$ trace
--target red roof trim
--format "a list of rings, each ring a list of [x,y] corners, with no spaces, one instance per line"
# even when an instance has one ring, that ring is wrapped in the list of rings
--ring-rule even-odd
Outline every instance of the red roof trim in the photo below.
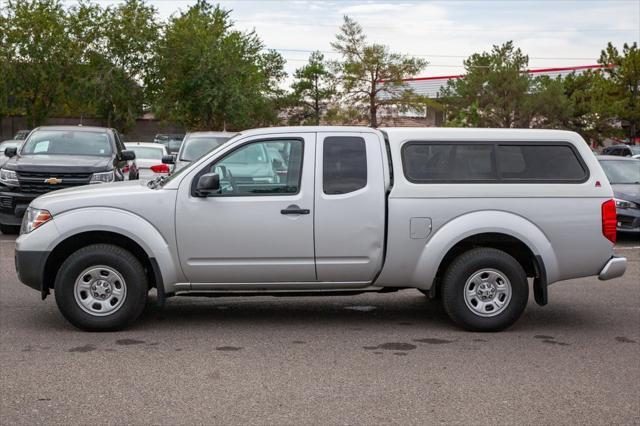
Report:
[[[579,70],[609,68],[613,67],[613,65],[603,65],[598,64],[594,65],[589,65],[566,67],[544,68],[527,70],[526,72],[531,74],[547,72],[575,71]],[[446,80],[459,78],[464,77],[464,74],[460,74],[458,75],[439,76],[425,77],[420,77],[403,79],[402,81],[420,81],[437,80],[446,79]]]

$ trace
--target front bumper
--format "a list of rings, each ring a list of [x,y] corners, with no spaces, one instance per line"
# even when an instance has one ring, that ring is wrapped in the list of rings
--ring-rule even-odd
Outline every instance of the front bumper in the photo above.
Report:
[[[640,209],[623,209],[617,208],[617,231],[624,232],[640,232]]]
[[[22,218],[28,206],[38,195],[36,194],[27,194],[18,192],[4,191],[0,191],[0,224],[4,225],[19,226],[21,225]]]
[[[36,290],[42,291],[44,279],[44,273],[45,265],[49,252],[27,251],[21,251],[15,250],[15,264],[18,277],[21,282],[30,287]]]
[[[599,280],[607,280],[620,277],[625,273],[627,265],[627,259],[624,257],[618,257],[614,256],[608,261],[600,272],[598,276]]]

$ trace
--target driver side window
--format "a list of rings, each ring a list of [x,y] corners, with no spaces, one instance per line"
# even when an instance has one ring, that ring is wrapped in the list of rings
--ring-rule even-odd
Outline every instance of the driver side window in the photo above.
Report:
[[[302,163],[303,141],[295,139],[290,140],[273,140],[254,142],[244,145],[230,153],[213,165],[211,171],[218,174],[220,178],[220,192],[217,196],[235,196],[292,195],[299,192]]]

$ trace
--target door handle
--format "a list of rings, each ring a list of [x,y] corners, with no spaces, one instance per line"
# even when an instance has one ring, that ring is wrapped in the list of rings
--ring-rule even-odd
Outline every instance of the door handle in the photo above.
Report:
[[[281,210],[281,214],[286,215],[303,215],[310,214],[310,210],[308,209],[303,209],[296,205],[291,205],[284,209]]]

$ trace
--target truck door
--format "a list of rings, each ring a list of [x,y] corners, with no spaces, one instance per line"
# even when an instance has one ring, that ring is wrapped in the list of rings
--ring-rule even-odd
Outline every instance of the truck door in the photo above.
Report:
[[[198,174],[213,171],[220,175],[221,193],[204,198],[195,196],[193,182],[199,175],[182,180],[179,190],[176,211],[176,230],[180,260],[185,274],[195,290],[199,283],[242,283],[303,282],[316,280],[313,244],[315,133],[271,134],[266,137],[256,136],[243,141],[198,172]],[[279,154],[278,161],[274,162],[268,152]]]
[[[321,132],[317,137],[315,208],[315,240],[317,277],[319,281],[332,282],[371,282],[382,266],[385,229],[385,186],[382,145],[375,133],[363,133]]]

